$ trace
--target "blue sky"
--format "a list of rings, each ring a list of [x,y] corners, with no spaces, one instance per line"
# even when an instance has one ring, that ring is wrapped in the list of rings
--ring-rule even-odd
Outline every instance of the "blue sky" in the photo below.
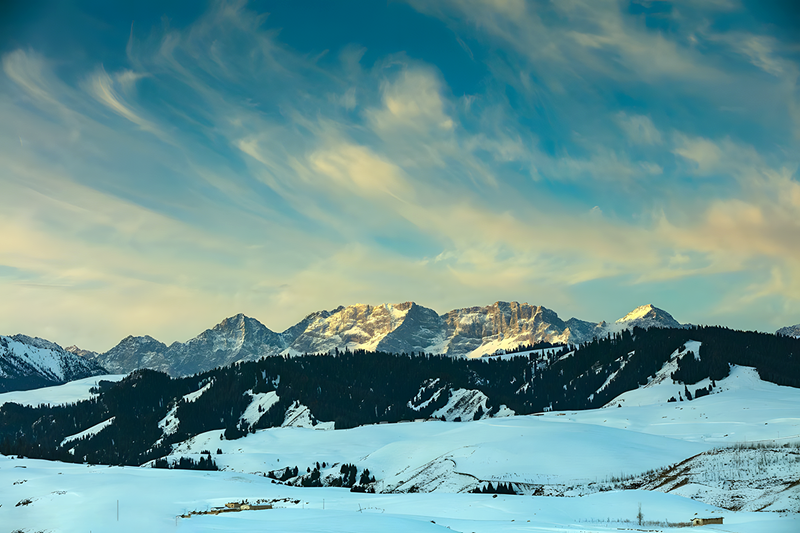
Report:
[[[0,323],[5,334],[20,332],[103,351],[128,334],[150,334],[164,341],[185,340],[233,313],[244,312],[279,332],[313,311],[343,304],[414,301],[439,311],[512,299],[550,307],[565,319],[612,320],[647,302],[666,309],[681,321],[770,331],[800,321],[800,90],[800,17],[792,2],[721,0],[640,1],[564,0],[320,1],[286,2],[21,2],[5,5],[0,16],[0,203]]]

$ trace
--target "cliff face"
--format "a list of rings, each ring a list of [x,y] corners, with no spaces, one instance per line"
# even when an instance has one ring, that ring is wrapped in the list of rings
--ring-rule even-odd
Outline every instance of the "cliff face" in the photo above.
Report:
[[[544,307],[515,302],[497,302],[489,306],[457,309],[442,315],[447,327],[447,348],[445,353],[452,355],[480,356],[484,353],[490,353],[500,349],[509,349],[522,344],[531,344],[542,341],[553,342],[580,342],[578,338],[568,330],[568,326],[555,312]]]

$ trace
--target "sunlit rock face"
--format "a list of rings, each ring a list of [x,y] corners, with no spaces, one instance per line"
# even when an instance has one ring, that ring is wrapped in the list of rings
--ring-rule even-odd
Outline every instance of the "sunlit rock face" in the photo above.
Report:
[[[340,307],[330,312],[321,312],[307,317],[306,328],[288,345],[289,353],[309,353],[330,351],[336,348],[376,350],[383,340],[404,323],[412,307],[420,307],[411,302],[396,304],[384,304],[376,306],[365,304],[357,304],[345,307]],[[402,343],[394,343],[399,347],[407,347]],[[407,351],[402,349],[393,351]]]
[[[579,342],[584,339],[583,335],[573,333],[568,324],[559,318],[555,312],[544,307],[515,302],[497,302],[489,306],[457,309],[442,315],[447,327],[447,346],[445,353],[452,355],[478,356],[498,350],[513,348],[521,344],[531,344],[542,341],[553,342]]]

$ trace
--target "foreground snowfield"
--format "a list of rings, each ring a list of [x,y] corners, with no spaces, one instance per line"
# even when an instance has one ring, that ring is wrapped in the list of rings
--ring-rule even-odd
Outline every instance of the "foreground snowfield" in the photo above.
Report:
[[[705,531],[795,533],[800,530],[800,516],[769,513],[734,513],[678,496],[658,492],[632,491],[613,492],[573,498],[434,493],[430,494],[360,494],[332,488],[305,489],[274,484],[260,476],[228,472],[169,471],[143,468],[74,465],[35,460],[0,457],[0,478],[3,489],[0,493],[0,521],[5,531],[101,532],[185,531],[298,532],[436,532],[455,531],[475,533],[557,531],[594,532],[617,531],[621,528],[636,531],[676,531],[680,529],[647,524],[641,527],[634,522],[639,502],[646,521],[686,521],[696,516],[724,516],[724,526],[705,526]],[[275,500],[276,509],[181,518],[177,515],[246,500]],[[119,519],[117,523],[117,499],[119,503]]]
[[[800,438],[800,390],[762,382],[751,368],[734,368],[728,378],[717,383],[716,393],[688,402],[665,402],[682,387],[666,379],[625,394],[603,409],[550,413],[459,423],[437,421],[378,425],[336,431],[301,428],[272,428],[232,441],[220,440],[220,431],[207,432],[174,447],[173,459],[210,450],[222,473],[78,465],[0,456],[0,523],[3,531],[224,531],[357,532],[388,531],[532,532],[687,531],[664,524],[688,521],[695,517],[724,516],[724,525],[705,525],[703,531],[797,533],[800,529]],[[337,488],[301,488],[274,483],[263,475],[272,470],[297,466],[302,473],[317,462],[326,463],[321,476],[335,476],[342,462],[370,469],[382,494],[360,494]],[[275,509],[179,518],[183,514],[246,499],[273,501]],[[514,482],[525,495],[514,496],[473,494],[463,492],[486,481]],[[646,490],[617,490],[625,485],[611,481],[621,477],[638,480]],[[59,402],[68,395],[42,388],[38,401]],[[771,449],[729,447],[744,442],[765,444]],[[634,521],[640,503],[646,523],[641,527]],[[534,492],[574,497],[531,496]],[[24,400],[36,404],[34,395]],[[115,517],[119,499],[119,523]]]

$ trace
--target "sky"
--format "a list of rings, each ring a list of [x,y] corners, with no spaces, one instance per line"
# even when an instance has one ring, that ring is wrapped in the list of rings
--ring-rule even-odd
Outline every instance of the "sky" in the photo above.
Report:
[[[650,302],[684,322],[769,331],[800,322],[800,8],[792,0],[558,1],[493,0],[114,2],[2,2],[0,17],[0,334],[24,333],[96,351],[107,351],[126,335],[151,335],[164,342],[184,341],[239,311],[280,332],[312,312],[351,304],[413,301],[441,312],[503,300],[526,302],[555,310],[563,319],[612,320]]]

